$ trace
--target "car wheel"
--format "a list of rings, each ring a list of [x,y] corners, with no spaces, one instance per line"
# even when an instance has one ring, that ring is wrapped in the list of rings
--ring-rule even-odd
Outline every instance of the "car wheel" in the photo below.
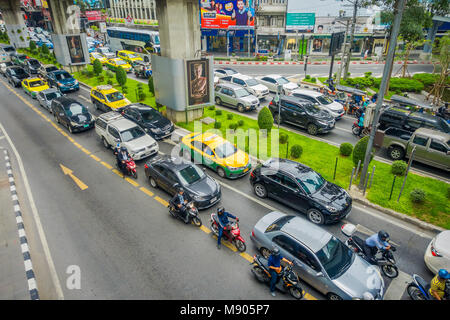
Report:
[[[388,152],[390,158],[393,160],[399,160],[404,158],[405,153],[403,149],[399,147],[392,147],[391,149],[390,147],[389,154]]]
[[[110,145],[109,144],[104,137],[102,137],[102,141],[105,148],[108,149],[110,148]]]
[[[264,247],[261,247],[259,251],[260,251],[261,255],[265,258],[268,259],[271,254],[271,251],[268,249]]]
[[[218,167],[217,170],[218,175],[222,178],[225,178],[226,177],[226,173],[224,169],[222,167]]]
[[[330,300],[343,300],[339,295],[332,293],[328,293],[327,295],[327,299]]]
[[[308,219],[312,222],[319,225],[324,223],[324,217],[322,213],[316,209],[310,209],[309,211],[308,209],[307,215]]]
[[[263,184],[257,183],[254,186],[254,191],[257,196],[261,198],[266,198],[267,196],[267,191],[266,187]]]
[[[246,110],[245,109],[243,105],[242,104],[238,104],[237,107],[238,111],[242,113]]]
[[[221,105],[222,103],[220,98],[218,97],[216,97],[215,100],[216,105]]]
[[[307,132],[311,135],[317,135],[317,133],[318,129],[316,125],[312,124],[309,124],[307,128]]]
[[[149,181],[150,185],[154,188],[157,188],[158,186],[156,182],[153,177],[149,177]]]

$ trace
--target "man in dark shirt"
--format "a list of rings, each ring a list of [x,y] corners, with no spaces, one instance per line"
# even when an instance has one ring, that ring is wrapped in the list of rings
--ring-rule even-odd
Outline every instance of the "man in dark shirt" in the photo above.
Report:
[[[233,10],[231,20],[236,20],[236,25],[243,25],[245,26],[249,24],[249,22],[253,21],[253,17],[249,9],[244,7],[244,0],[238,0],[236,4],[238,10]]]
[[[278,247],[274,247],[272,251],[272,253],[269,257],[268,262],[269,271],[271,276],[270,285],[270,292],[272,296],[275,296],[275,289],[278,278],[278,274],[280,273],[282,269],[281,265],[281,261],[284,261],[290,264],[292,264],[292,262],[286,259],[281,256],[280,251]]]

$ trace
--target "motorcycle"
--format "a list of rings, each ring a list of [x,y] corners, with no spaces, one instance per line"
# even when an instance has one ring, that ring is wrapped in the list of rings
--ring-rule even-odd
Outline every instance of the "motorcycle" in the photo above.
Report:
[[[224,238],[235,245],[239,252],[245,252],[246,248],[245,240],[241,237],[240,233],[239,222],[238,224],[239,219],[235,219],[237,220],[224,228],[223,234],[223,238]],[[210,218],[211,224],[211,229],[216,236],[219,237],[219,223],[217,219],[217,214],[212,213]]]
[[[133,159],[131,158],[129,158],[129,159],[125,161],[125,166],[126,164],[125,170],[121,170],[124,175],[134,176],[132,177],[136,179],[138,178],[136,167],[137,167]],[[120,170],[120,167],[119,168]]]
[[[412,282],[409,283],[406,289],[409,296],[414,300],[435,300],[435,298],[431,296],[429,292],[430,286],[425,280],[416,274],[413,274],[412,278]],[[450,280],[447,280],[446,283],[444,296],[444,300],[450,300]]]
[[[297,274],[292,270],[292,265],[287,265],[289,266],[284,267],[278,275],[276,286],[277,289],[284,293],[289,292],[291,296],[297,299],[303,299],[304,292],[299,283],[299,278]],[[268,260],[263,257],[259,255],[255,255],[253,259],[251,272],[254,274],[258,281],[265,283],[270,284],[271,276],[268,265]]]
[[[363,128],[360,127],[356,121],[355,121],[352,126],[352,133],[356,136],[360,136],[360,135],[362,132]]]
[[[199,216],[198,215],[198,210],[195,205],[194,202],[195,201],[191,201],[186,204],[186,210],[188,215],[189,223],[194,223],[197,227],[201,227],[202,226],[202,222]],[[184,221],[184,217],[180,216],[180,212],[175,204],[171,201],[170,202],[168,206],[170,215],[174,218],[177,218]]]
[[[391,249],[387,250],[379,250],[375,255],[376,264],[380,267],[384,275],[389,278],[395,278],[399,275],[398,269],[394,256],[392,252],[397,251],[395,247],[391,245]],[[343,234],[349,238],[346,242],[346,245],[350,248],[357,254],[370,263],[373,264],[364,252],[365,241],[357,236],[352,235],[356,231],[356,227],[352,224],[345,224],[340,228]],[[381,251],[381,257],[379,253]]]

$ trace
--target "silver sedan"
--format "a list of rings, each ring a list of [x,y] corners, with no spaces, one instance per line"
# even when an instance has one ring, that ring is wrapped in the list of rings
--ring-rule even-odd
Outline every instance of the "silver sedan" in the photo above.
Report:
[[[268,257],[274,246],[279,248],[282,256],[291,261],[295,261],[297,265],[294,268],[300,278],[322,293],[330,300],[371,299],[382,300],[384,292],[384,282],[378,268],[373,266],[357,255],[341,241],[320,227],[302,218],[277,212],[271,212],[258,221],[251,234],[251,239],[263,256]]]
[[[40,105],[46,109],[51,113],[52,112],[51,105],[52,100],[56,98],[60,97],[63,95],[58,89],[54,88],[51,88],[46,90],[42,91],[37,94],[37,99]]]

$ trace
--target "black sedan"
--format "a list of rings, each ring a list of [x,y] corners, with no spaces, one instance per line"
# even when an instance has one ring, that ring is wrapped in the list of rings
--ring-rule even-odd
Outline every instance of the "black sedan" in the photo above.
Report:
[[[83,131],[88,130],[94,127],[95,120],[86,107],[74,99],[63,96],[62,97],[56,98],[52,100],[51,107],[56,122],[61,124],[67,127],[70,133]]]
[[[16,87],[20,86],[23,79],[29,78],[29,74],[21,67],[17,66],[11,66],[11,67],[6,68],[5,75],[7,79],[10,84]]]
[[[167,192],[172,196],[176,194],[179,187],[182,187],[187,195],[195,202],[198,210],[209,208],[221,200],[221,189],[219,184],[212,178],[205,174],[201,168],[190,162],[178,157],[163,156],[152,160],[145,164],[145,172],[146,176],[149,180],[151,186],[155,188],[159,187]]]
[[[30,74],[38,74],[39,68],[41,67],[41,63],[36,59],[27,59],[24,64],[24,69]]]
[[[352,204],[352,199],[344,189],[332,183],[325,180],[321,175],[310,168],[300,163],[285,159],[279,159],[273,158],[258,166],[250,173],[250,181],[256,195],[261,198],[270,197],[283,203],[301,212],[306,214],[308,219],[315,224],[324,224],[337,222],[347,216],[351,210]]]
[[[134,103],[136,104],[131,104],[125,107],[122,111],[123,116],[139,125],[151,136],[156,140],[160,140],[170,136],[174,129],[174,124],[168,119],[164,117],[161,113],[149,106],[141,103]]]

